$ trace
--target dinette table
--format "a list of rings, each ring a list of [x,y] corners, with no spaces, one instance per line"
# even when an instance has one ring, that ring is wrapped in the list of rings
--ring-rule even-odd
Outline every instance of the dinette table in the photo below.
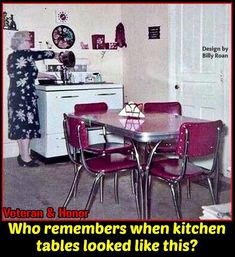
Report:
[[[120,110],[109,110],[103,114],[98,112],[79,116],[80,115],[70,114],[72,116],[78,117],[83,120],[89,125],[97,125],[104,126],[106,130],[114,134],[130,139],[138,151],[138,145],[141,144],[154,143],[156,147],[155,146],[145,159],[146,164],[153,153],[153,152],[163,139],[164,140],[173,139],[178,137],[179,129],[181,124],[185,122],[206,122],[202,119],[188,117],[184,116],[165,113],[145,113],[143,118],[124,117],[119,115]],[[148,215],[148,205],[147,200],[142,196],[147,194],[139,193],[141,191],[147,190],[148,176],[147,170],[143,171],[142,164],[138,163],[139,169],[140,180],[138,194],[140,194],[141,208],[140,212],[142,219],[146,219]],[[137,157],[139,160],[139,151],[137,153]]]

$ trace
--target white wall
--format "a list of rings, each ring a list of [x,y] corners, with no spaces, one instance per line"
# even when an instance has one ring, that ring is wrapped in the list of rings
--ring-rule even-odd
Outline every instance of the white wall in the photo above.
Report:
[[[156,101],[161,101],[168,100],[168,18],[167,20],[168,4],[124,4],[121,9],[123,25],[125,25],[127,48],[123,50],[123,57],[124,61],[123,66],[123,75],[125,95],[125,101],[129,101],[132,100],[137,102]],[[160,26],[160,39],[148,39],[148,26]]]

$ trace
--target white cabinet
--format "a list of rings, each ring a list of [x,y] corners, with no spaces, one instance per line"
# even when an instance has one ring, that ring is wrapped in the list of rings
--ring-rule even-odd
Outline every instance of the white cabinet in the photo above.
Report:
[[[55,157],[64,155],[68,155],[65,144],[63,129],[63,113],[74,113],[74,105],[78,103],[107,102],[109,109],[121,109],[123,106],[123,86],[119,84],[88,84],[86,85],[74,85],[44,86],[38,85],[37,88],[39,114],[40,123],[42,138],[32,140],[31,147],[32,150],[47,158]],[[89,143],[94,143],[103,142],[103,138],[100,131],[92,131],[89,135]],[[117,141],[119,142],[124,140],[112,134],[109,139],[113,141]]]

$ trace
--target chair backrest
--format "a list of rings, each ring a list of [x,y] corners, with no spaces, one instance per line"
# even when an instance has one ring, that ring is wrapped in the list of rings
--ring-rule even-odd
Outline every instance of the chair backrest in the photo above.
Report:
[[[147,113],[152,113],[156,112],[161,113],[167,113],[181,115],[182,113],[182,108],[180,103],[178,102],[148,102],[144,104],[144,112]]]
[[[77,104],[74,106],[74,110],[75,114],[79,115],[93,113],[103,113],[107,111],[108,109],[108,105],[104,102],[100,102],[96,103],[89,103],[81,104]]]
[[[71,146],[76,148],[79,149],[86,149],[88,146],[88,139],[87,130],[85,126],[85,122],[80,119],[76,117],[66,116],[68,115],[64,114],[64,120],[63,122],[64,126],[64,130],[66,142],[67,143]],[[80,138],[79,136],[80,134]]]
[[[216,155],[218,150],[219,142],[222,128],[223,124],[221,120],[215,120],[217,121],[199,122],[195,122],[183,123],[180,127],[178,141],[176,149],[176,154],[183,158],[186,148],[186,153],[188,157],[205,157],[213,154]]]

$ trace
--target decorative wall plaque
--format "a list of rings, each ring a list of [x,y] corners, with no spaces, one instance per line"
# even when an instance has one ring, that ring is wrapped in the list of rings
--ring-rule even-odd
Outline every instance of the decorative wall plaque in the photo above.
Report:
[[[64,10],[57,10],[56,13],[56,22],[61,23],[66,23],[68,22],[68,18],[69,16],[68,11]]]
[[[160,39],[160,26],[151,26],[153,27],[148,27],[148,39]]]
[[[67,26],[63,25],[60,25],[55,28],[52,33],[52,38],[53,42],[58,48],[63,49],[67,49],[71,47],[72,47],[75,41],[75,36],[73,30]]]

